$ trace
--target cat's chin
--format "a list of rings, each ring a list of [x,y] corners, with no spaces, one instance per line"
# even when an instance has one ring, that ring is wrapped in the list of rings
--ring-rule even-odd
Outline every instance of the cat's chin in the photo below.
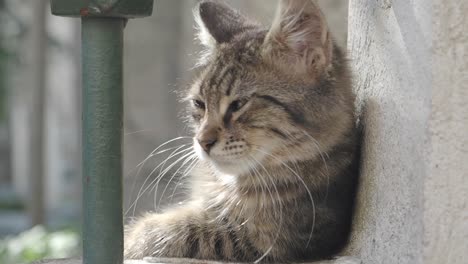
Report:
[[[234,161],[218,161],[211,159],[210,162],[216,170],[222,174],[224,174],[232,176],[238,176],[247,173],[250,169],[248,166],[244,165],[242,158],[241,158]]]
[[[200,159],[204,160],[210,164],[212,168],[213,168],[220,174],[222,174],[232,176],[239,176],[248,173],[251,169],[251,167],[249,167],[247,159],[242,157],[237,157],[236,159],[232,160],[221,160],[211,157],[207,155],[203,155]]]

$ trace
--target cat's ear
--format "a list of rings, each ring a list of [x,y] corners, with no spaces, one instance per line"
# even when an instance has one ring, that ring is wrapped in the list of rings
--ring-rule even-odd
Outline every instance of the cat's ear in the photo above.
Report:
[[[220,1],[212,1],[202,1],[194,11],[194,15],[198,31],[197,36],[202,45],[204,45],[207,50],[205,56],[207,56],[215,50],[217,45],[230,42],[233,38],[235,36],[243,32],[256,26],[256,24],[250,21],[239,13],[238,11],[233,9]]]
[[[279,7],[271,28],[265,38],[264,49],[265,54],[274,60],[280,60],[287,67],[292,67],[305,73],[312,73],[319,74],[331,63],[333,46],[332,39],[324,16],[315,0],[280,0]]]

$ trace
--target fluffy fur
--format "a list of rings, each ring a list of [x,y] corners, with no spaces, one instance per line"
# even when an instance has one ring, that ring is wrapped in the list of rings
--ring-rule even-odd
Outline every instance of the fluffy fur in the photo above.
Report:
[[[233,261],[294,261],[327,258],[335,254],[345,245],[349,233],[357,175],[358,153],[358,139],[354,111],[354,96],[351,89],[349,72],[344,54],[334,45],[324,18],[317,5],[312,0],[282,0],[271,29],[264,29],[222,3],[207,1],[200,3],[196,12],[200,40],[208,49],[200,62],[201,72],[186,96],[194,134],[194,147],[200,161],[192,173],[192,197],[190,201],[159,214],[147,214],[128,226],[125,235],[125,257],[132,259],[147,257],[178,257]]]

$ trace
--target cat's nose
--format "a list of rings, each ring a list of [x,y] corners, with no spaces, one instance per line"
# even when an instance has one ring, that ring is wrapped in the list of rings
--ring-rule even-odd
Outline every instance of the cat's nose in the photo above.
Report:
[[[213,130],[206,131],[196,138],[201,147],[208,153],[210,153],[210,151],[214,145],[215,145],[218,140],[218,135],[217,131],[213,129]]]
[[[212,147],[216,144],[217,140],[218,139],[211,138],[213,139],[208,139],[202,140],[198,139],[198,141],[201,147],[208,153],[209,153]]]

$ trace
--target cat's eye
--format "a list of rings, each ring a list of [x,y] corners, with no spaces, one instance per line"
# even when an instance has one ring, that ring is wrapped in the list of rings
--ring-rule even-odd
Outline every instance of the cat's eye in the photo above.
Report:
[[[205,108],[205,103],[203,101],[196,99],[195,99],[191,102],[193,102],[193,104],[196,108],[204,110]]]
[[[234,101],[230,104],[229,109],[232,112],[236,112],[243,108],[247,102],[247,100],[245,99],[239,99]]]

